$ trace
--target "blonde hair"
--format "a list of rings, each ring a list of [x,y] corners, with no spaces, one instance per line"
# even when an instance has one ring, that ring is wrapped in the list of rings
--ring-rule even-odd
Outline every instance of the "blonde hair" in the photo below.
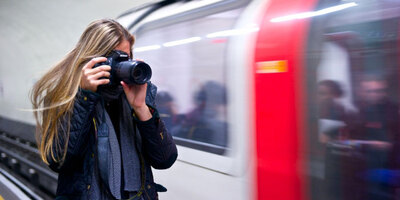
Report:
[[[51,68],[40,80],[36,82],[31,91],[30,97],[33,105],[35,119],[37,124],[36,129],[36,138],[41,157],[41,159],[48,165],[50,157],[54,162],[61,162],[65,159],[67,150],[70,127],[70,123],[61,124],[64,120],[70,120],[72,114],[75,98],[78,92],[81,80],[83,66],[93,58],[106,55],[124,41],[128,41],[132,46],[135,39],[129,32],[116,21],[109,19],[97,20],[88,25],[73,50],[68,53],[65,57]],[[60,141],[65,141],[62,147]],[[60,130],[65,133],[61,135]]]

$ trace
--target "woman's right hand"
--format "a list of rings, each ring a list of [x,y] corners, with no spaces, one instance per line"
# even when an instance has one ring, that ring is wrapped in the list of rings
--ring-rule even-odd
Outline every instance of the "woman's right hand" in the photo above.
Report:
[[[104,62],[108,59],[104,57],[98,57],[91,59],[82,69],[82,74],[80,86],[82,89],[89,90],[95,92],[97,91],[97,86],[107,84],[111,81],[108,79],[99,79],[102,77],[109,77],[110,73],[111,67],[107,65],[102,65],[98,67],[94,68],[92,67],[96,64],[102,62]]]

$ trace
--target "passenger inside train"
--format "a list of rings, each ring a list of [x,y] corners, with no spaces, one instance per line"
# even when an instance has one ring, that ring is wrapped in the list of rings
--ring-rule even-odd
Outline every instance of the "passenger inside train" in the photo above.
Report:
[[[345,125],[346,111],[344,107],[341,102],[337,101],[337,99],[342,97],[343,93],[342,89],[340,85],[337,81],[329,80],[323,80],[318,83],[318,87],[317,92],[318,96],[319,122],[320,129],[319,134],[319,141],[322,143],[326,143],[333,139],[337,140],[339,137],[339,129]]]
[[[224,115],[226,111],[226,89],[219,83],[212,81],[206,82],[194,96],[195,108],[185,115],[184,116],[180,124],[172,128],[172,135],[174,136],[193,140],[226,147],[227,145],[227,123],[224,119]]]
[[[156,101],[156,105],[158,106],[158,109],[160,116],[164,121],[166,127],[170,130],[174,127],[177,122],[178,124],[178,119],[177,112],[175,106],[174,100],[170,93],[166,91],[159,91],[157,94],[155,101]]]
[[[387,156],[393,152],[394,144],[399,137],[400,132],[399,121],[399,106],[390,100],[387,94],[388,84],[385,78],[370,76],[363,78],[360,82],[359,94],[361,98],[358,106],[359,110],[354,119],[350,120],[348,128],[349,139],[359,140],[365,148],[366,153],[373,157],[368,165],[370,168],[389,167],[388,162],[389,161]]]
[[[366,75],[360,79],[358,92],[359,100],[357,103],[358,111],[347,118],[345,127],[342,131],[342,136],[339,140],[328,143],[329,149],[326,159],[327,180],[336,180],[328,183],[329,192],[333,197],[340,187],[347,186],[343,190],[343,198],[350,197],[354,198],[354,190],[359,195],[357,198],[371,197],[371,193],[375,194],[381,192],[390,193],[391,188],[386,186],[388,183],[372,181],[370,177],[375,177],[383,174],[377,169],[393,169],[398,164],[395,158],[398,151],[399,125],[399,111],[398,106],[389,99],[387,94],[388,84],[385,78],[372,75]],[[378,196],[374,196],[374,199],[382,199]],[[341,177],[341,181],[337,178]]]

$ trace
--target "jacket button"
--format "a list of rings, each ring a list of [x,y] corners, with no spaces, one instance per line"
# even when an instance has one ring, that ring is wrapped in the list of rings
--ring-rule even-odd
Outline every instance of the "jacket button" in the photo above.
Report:
[[[148,185],[147,188],[150,189],[151,189],[151,185]]]
[[[91,157],[94,158],[94,153],[93,154],[92,152]]]
[[[85,95],[84,100],[85,101],[87,101],[87,97]]]
[[[91,185],[87,185],[87,186],[88,191],[91,187]]]

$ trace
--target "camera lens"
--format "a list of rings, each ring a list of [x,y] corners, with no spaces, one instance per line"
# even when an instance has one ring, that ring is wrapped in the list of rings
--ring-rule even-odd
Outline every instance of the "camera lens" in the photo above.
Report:
[[[151,69],[149,65],[141,61],[136,61],[136,63],[137,63],[132,72],[132,79],[134,80],[135,84],[143,84],[150,80],[152,74]]]
[[[128,84],[137,84],[139,85],[144,84],[150,80],[152,75],[152,72],[150,66],[144,62],[140,61],[124,61],[119,63],[116,70],[116,74],[118,78]]]
[[[142,70],[140,68],[136,68],[134,71],[133,76],[134,79],[139,79],[140,78],[142,74]]]

